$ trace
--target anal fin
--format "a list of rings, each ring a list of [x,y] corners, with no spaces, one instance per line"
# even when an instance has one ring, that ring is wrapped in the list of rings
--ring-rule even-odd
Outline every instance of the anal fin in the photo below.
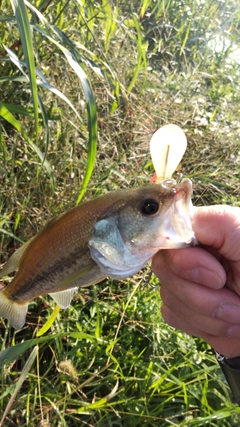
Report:
[[[68,307],[70,304],[74,296],[78,289],[77,287],[69,289],[62,291],[53,293],[49,293],[49,294],[60,307],[60,308],[64,309]]]

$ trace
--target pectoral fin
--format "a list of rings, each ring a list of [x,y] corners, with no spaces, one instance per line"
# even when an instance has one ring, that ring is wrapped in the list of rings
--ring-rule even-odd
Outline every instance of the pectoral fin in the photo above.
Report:
[[[29,240],[14,252],[5,265],[0,273],[0,278],[1,278],[17,270],[18,268],[19,263],[22,256],[27,247],[30,243],[33,238],[32,238]]]
[[[92,268],[94,264],[93,260],[90,264],[76,271],[75,271],[71,274],[65,279],[56,286],[51,294],[53,293],[60,292],[71,289],[75,286],[72,284],[78,280],[83,278]]]

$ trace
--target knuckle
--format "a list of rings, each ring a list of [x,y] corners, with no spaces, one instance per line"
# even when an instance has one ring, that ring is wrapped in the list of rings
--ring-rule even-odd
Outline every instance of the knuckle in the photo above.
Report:
[[[168,325],[172,327],[176,327],[174,319],[175,319],[175,317],[171,310],[170,310],[164,303],[161,308],[161,311],[163,319]]]
[[[160,288],[160,295],[163,302],[165,304],[168,306],[171,305],[172,296],[170,291],[169,290],[167,286],[162,284]]]

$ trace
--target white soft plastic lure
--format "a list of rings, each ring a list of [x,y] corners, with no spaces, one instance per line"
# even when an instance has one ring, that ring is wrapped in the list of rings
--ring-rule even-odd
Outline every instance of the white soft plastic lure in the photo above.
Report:
[[[180,162],[186,150],[187,145],[187,141],[186,136],[182,129],[178,126],[173,124],[168,124],[158,129],[153,135],[150,141],[150,149],[152,160],[155,170],[157,178],[155,182],[161,182],[168,179],[171,179],[173,174]]]

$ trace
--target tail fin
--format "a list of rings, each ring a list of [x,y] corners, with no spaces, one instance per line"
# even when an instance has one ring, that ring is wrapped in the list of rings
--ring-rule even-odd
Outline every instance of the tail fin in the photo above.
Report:
[[[15,329],[19,329],[23,327],[25,323],[28,309],[28,304],[24,305],[17,304],[17,303],[10,300],[5,296],[4,291],[3,289],[1,292],[0,290],[0,317],[4,317],[8,319],[10,323]]]

